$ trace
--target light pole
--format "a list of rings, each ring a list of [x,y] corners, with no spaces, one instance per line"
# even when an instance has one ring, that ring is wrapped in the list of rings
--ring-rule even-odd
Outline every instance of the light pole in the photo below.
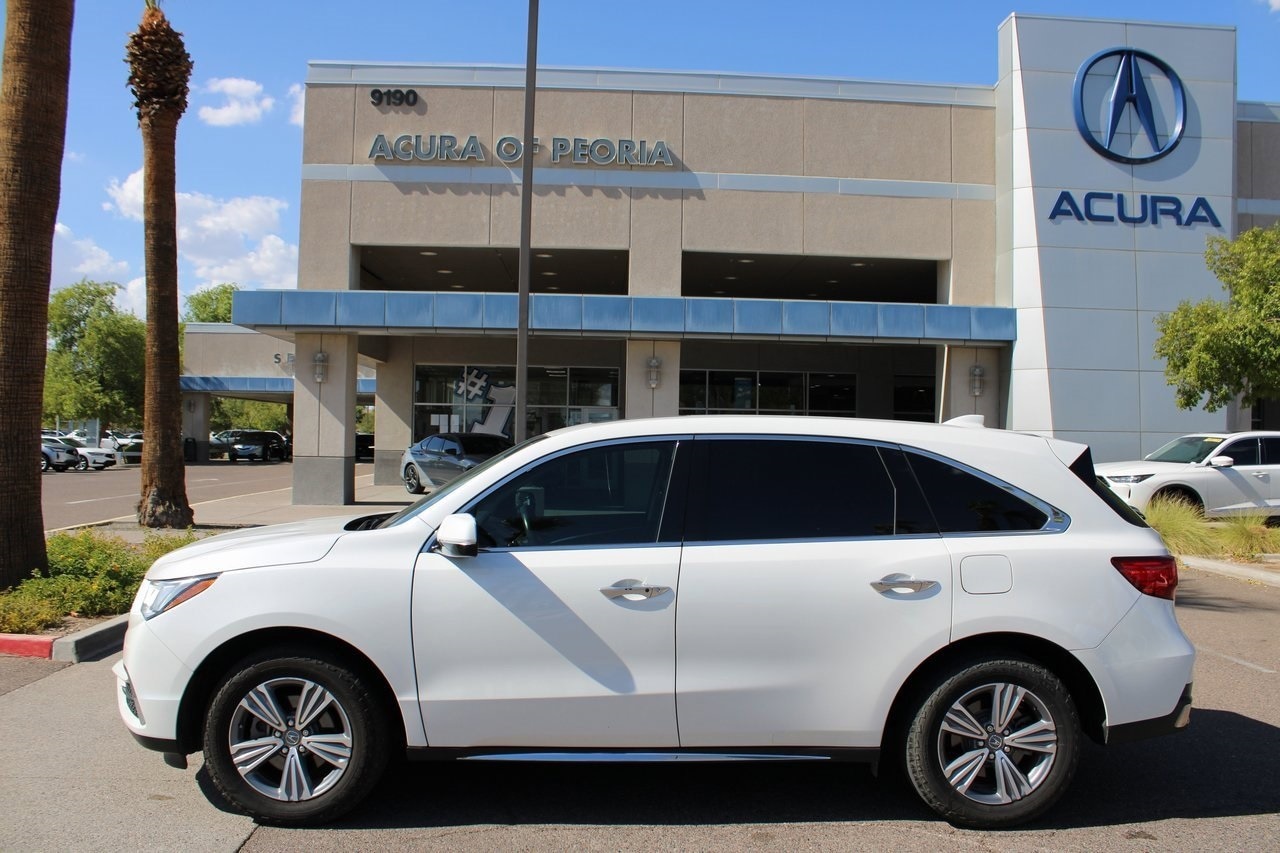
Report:
[[[524,115],[523,150],[521,188],[521,227],[518,263],[518,322],[516,346],[516,394],[513,436],[516,444],[525,440],[527,428],[527,395],[531,241],[531,221],[533,192],[534,112],[536,75],[538,0],[529,0]]]

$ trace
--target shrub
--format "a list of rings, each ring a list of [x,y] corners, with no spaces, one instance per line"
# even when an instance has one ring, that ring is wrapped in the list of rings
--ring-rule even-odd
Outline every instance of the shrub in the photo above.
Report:
[[[1250,558],[1263,553],[1275,553],[1280,551],[1280,530],[1267,527],[1267,516],[1260,514],[1251,514],[1226,518],[1216,532],[1222,544],[1222,550],[1228,555],[1241,558]]]
[[[132,545],[118,537],[88,529],[77,532],[53,534],[46,542],[49,566],[47,574],[24,581],[11,591],[0,595],[0,633],[34,633],[57,625],[68,615],[92,617],[120,614],[128,611],[147,569],[160,556],[197,540],[198,536],[190,530],[180,534],[147,532],[141,545]]]
[[[1200,509],[1184,498],[1153,498],[1148,505],[1145,515],[1148,524],[1159,532],[1170,551],[1177,555],[1207,556],[1221,553],[1221,548],[1211,528],[1205,525]]]

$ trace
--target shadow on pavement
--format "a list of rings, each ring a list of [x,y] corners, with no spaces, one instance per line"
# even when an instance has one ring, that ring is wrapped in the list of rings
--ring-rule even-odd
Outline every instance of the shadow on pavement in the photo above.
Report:
[[[445,762],[396,764],[364,804],[328,830],[430,828],[492,824],[661,825],[741,824],[808,822],[929,820],[933,817],[902,780],[874,778],[866,767],[854,764],[541,764]],[[1280,754],[1280,729],[1228,711],[1194,710],[1192,725],[1184,734],[1107,748],[1086,743],[1076,777],[1066,796],[1043,820],[1017,829],[1030,832],[1150,822],[1163,819],[1272,814],[1280,810],[1280,788],[1263,780],[1275,779],[1275,757]]]

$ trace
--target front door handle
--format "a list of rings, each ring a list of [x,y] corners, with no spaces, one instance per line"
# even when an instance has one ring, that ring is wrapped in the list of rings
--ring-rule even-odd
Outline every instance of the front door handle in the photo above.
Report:
[[[918,593],[937,587],[939,582],[932,580],[919,580],[903,574],[893,574],[871,583],[871,587],[879,592],[905,592]]]
[[[600,592],[610,599],[615,599],[621,597],[635,601],[651,598],[665,594],[671,588],[666,586],[614,586],[601,588]]]

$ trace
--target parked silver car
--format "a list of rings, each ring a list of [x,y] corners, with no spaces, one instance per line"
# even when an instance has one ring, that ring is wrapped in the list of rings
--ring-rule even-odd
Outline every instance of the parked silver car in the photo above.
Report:
[[[513,443],[504,436],[484,433],[442,433],[427,437],[409,446],[403,454],[400,465],[406,490],[413,495],[430,488],[436,488],[449,482],[471,468],[511,447]]]

